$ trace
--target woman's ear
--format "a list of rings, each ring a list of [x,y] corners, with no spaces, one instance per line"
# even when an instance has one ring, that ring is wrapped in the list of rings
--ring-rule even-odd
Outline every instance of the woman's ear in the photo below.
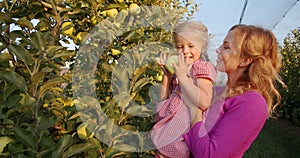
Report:
[[[241,67],[245,67],[252,63],[253,62],[253,58],[245,58],[247,59],[243,59],[240,63],[239,66]]]

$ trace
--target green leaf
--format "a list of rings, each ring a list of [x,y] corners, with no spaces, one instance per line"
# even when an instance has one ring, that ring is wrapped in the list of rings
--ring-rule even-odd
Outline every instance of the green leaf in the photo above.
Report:
[[[130,96],[131,95],[125,92],[121,92],[123,93],[120,93],[114,96],[114,98],[119,107],[122,107],[120,108],[125,109],[128,105],[132,99],[132,97]]]
[[[45,51],[45,46],[44,46],[45,44],[42,38],[42,33],[38,31],[31,34],[31,40],[36,48],[39,50]]]
[[[46,73],[51,72],[55,69],[53,68],[51,68],[47,66],[43,68],[42,68],[41,72],[45,72]]]
[[[47,54],[51,55],[49,56],[54,56],[56,52],[62,50],[66,48],[62,46],[47,46],[46,49]]]
[[[20,105],[19,101],[23,98],[18,94],[11,94],[13,95],[9,95],[7,98],[6,102],[5,102],[0,106],[9,108],[13,107],[16,107]],[[11,109],[4,114],[6,115],[4,116],[9,117],[11,113],[9,113],[17,110],[17,108],[13,108]]]
[[[136,106],[131,106],[126,110],[128,114],[141,114],[146,115],[146,113],[150,113],[149,114],[150,117],[152,111],[146,107],[145,106],[141,106],[135,105]]]
[[[39,131],[43,131],[48,129],[48,128],[52,126],[57,122],[57,118],[44,116],[40,116],[42,117],[38,117],[37,122],[38,125],[37,128]]]
[[[20,18],[20,19],[16,21],[16,25],[17,24],[22,27],[26,27],[30,30],[32,30],[34,28],[32,23],[27,19],[25,18],[27,17],[22,17],[24,18]]]
[[[83,152],[90,150],[90,149],[97,148],[97,146],[94,146],[96,145],[89,143],[91,142],[87,142],[82,144],[77,144],[73,145],[66,150],[63,154],[62,157],[70,157]]]
[[[40,72],[42,71],[36,73],[32,76],[31,80],[33,85],[37,85],[41,80],[42,82],[42,78],[43,80],[46,73],[44,72]]]
[[[12,44],[8,46],[8,50],[16,55],[17,59],[19,59],[25,63],[27,63],[27,59],[26,52],[27,51],[24,47],[19,45]]]
[[[6,101],[7,97],[13,93],[14,91],[18,89],[19,88],[11,84],[6,86],[5,86],[3,90],[3,100]]]
[[[19,142],[14,142],[9,144],[8,145],[8,150],[9,150],[11,154],[15,155],[16,153],[20,153],[24,152],[25,149],[23,149],[24,145]]]
[[[0,153],[2,153],[4,148],[6,147],[6,145],[10,143],[15,141],[15,140],[6,136],[2,137],[0,137]]]
[[[38,97],[41,98],[46,91],[52,88],[52,87],[57,85],[65,81],[65,80],[59,77],[52,79],[43,84],[39,89],[38,93]]]
[[[127,154],[124,152],[122,152],[116,149],[111,147],[112,148],[108,148],[105,153],[105,157],[110,158],[116,157],[122,155]]]
[[[11,55],[7,53],[1,53],[0,56],[0,62],[3,62],[8,61],[13,59]]]
[[[35,145],[35,138],[32,134],[32,133],[24,129],[25,128],[17,127],[19,128],[15,128],[14,130],[16,138],[19,142],[23,144],[29,148],[33,148]]]
[[[54,151],[53,151],[51,156],[52,158],[56,158],[61,157],[61,156],[66,149],[71,145],[72,141],[72,136],[70,135],[66,135],[62,137],[56,145]]]
[[[122,151],[128,151],[132,152],[136,151],[136,147],[134,147],[134,146],[123,143],[119,144],[112,146],[117,149],[120,149]],[[120,152],[119,154],[121,154]],[[114,156],[116,156],[115,154]]]
[[[152,83],[152,80],[149,78],[143,78],[139,80],[139,81],[135,83],[133,88],[132,92],[136,92],[143,88],[143,86],[148,85],[146,84]]]
[[[4,78],[7,81],[14,84],[15,85],[21,90],[23,91],[27,91],[27,87],[25,79],[19,74],[15,72],[6,70],[0,70],[0,77]]]
[[[129,74],[128,69],[125,68],[119,65],[115,65],[113,68],[113,72],[115,76],[116,78],[117,76],[117,81],[115,81],[118,85],[121,90],[125,91],[129,90]]]
[[[49,132],[43,131],[41,135],[41,140],[39,141],[40,153],[39,151],[36,155],[37,158],[40,158],[49,157],[49,154],[50,156],[54,148],[55,144],[55,143],[51,137],[47,133]]]
[[[51,59],[60,58],[58,57],[70,56],[68,57],[73,56],[75,55],[75,52],[73,51],[68,50],[65,50],[57,52],[55,54]]]

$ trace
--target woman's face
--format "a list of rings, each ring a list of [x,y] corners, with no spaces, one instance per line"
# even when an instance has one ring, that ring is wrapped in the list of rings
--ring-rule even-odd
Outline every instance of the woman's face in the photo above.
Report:
[[[239,55],[240,55],[238,47],[238,43],[236,43],[235,36],[236,32],[237,31],[233,30],[229,32],[228,33],[223,42],[223,43],[216,51],[218,55],[217,56],[217,60],[216,69],[219,71],[229,73],[237,70],[238,67],[240,62],[240,58]]]
[[[176,47],[179,53],[183,53],[185,58],[191,58],[192,62],[194,62],[198,60],[199,58],[200,60],[201,52],[198,50],[203,48],[200,48],[199,49],[190,41],[185,38],[183,38],[183,37],[179,35],[175,35],[175,37]]]

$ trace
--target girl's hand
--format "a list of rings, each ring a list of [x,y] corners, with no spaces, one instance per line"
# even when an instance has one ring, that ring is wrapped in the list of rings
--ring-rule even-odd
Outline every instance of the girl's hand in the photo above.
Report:
[[[178,56],[178,65],[174,64],[176,65],[173,65],[175,69],[175,73],[177,76],[178,77],[184,76],[188,75],[192,61],[192,59],[187,57],[188,58],[185,58],[183,53],[180,53]]]
[[[164,52],[160,54],[160,62],[159,60],[158,64],[162,69],[164,73],[165,76],[171,76],[171,75],[167,70],[165,67],[166,62],[170,55],[169,53],[168,55]]]

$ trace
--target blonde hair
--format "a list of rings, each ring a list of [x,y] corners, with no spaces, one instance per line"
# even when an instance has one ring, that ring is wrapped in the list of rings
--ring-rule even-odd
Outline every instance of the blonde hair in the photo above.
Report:
[[[201,58],[207,60],[208,56],[206,52],[209,38],[208,31],[207,27],[201,22],[199,21],[191,21],[187,22],[184,22],[177,25],[173,32],[173,36],[179,35],[188,40],[196,46],[201,53]],[[201,50],[200,51],[201,45],[203,49]]]
[[[230,87],[227,92],[228,96],[232,96],[236,95],[241,94],[248,90],[255,90],[262,94],[266,100],[268,107],[269,116],[271,116],[275,109],[280,103],[281,99],[281,96],[275,86],[276,79],[280,83],[284,85],[280,78],[279,73],[281,66],[281,57],[279,53],[276,39],[273,33],[269,30],[259,27],[251,25],[234,25],[230,30],[235,30],[235,40],[238,45],[238,49],[240,52],[240,59],[251,58],[254,60],[253,61],[244,72],[244,74],[238,79],[237,83],[234,87]],[[276,98],[275,105],[273,103]]]

